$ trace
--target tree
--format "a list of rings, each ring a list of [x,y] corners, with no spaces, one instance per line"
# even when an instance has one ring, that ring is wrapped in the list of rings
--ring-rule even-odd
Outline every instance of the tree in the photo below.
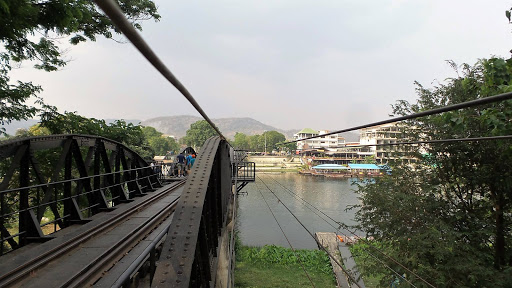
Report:
[[[248,137],[247,135],[243,133],[237,132],[234,137],[233,146],[236,148],[234,149],[245,150],[249,150],[249,144]]]
[[[261,138],[259,139],[264,139],[262,140],[266,141],[266,145],[267,151],[277,150],[278,149],[278,145],[277,144],[285,141],[286,137],[282,134],[276,131],[267,131],[263,133]]]
[[[294,154],[297,149],[297,142],[291,142],[293,143],[282,144],[278,145],[279,148],[283,150]]]
[[[200,120],[190,125],[190,129],[186,130],[186,135],[184,140],[186,144],[192,147],[195,149],[201,147],[206,141],[208,139],[214,136],[217,136],[217,134],[213,127],[212,128],[206,120]]]
[[[264,142],[262,142],[261,137],[261,135],[253,135],[248,137],[249,149],[254,152],[259,152],[264,151]]]
[[[82,134],[100,136],[122,143],[132,149],[145,159],[151,159],[155,154],[151,150],[143,133],[141,126],[132,124],[122,120],[117,120],[108,125],[103,119],[87,118],[73,112],[66,112],[62,115],[52,108],[42,113],[41,122],[40,127],[47,129],[52,134]]]
[[[153,137],[148,139],[148,141],[149,145],[156,155],[165,155],[169,152],[171,151],[175,152],[179,149],[178,145],[174,139],[173,138],[163,137]]]
[[[151,138],[160,137],[164,134],[158,131],[153,127],[148,126],[144,126],[143,128],[142,126],[142,131],[144,135],[147,139]]]
[[[383,250],[436,286],[443,287],[503,287],[512,280],[512,224],[512,145],[505,140],[495,141],[440,143],[422,147],[429,157],[420,157],[422,150],[415,150],[418,160],[413,169],[405,164],[396,163],[391,174],[359,186],[362,203],[356,217],[362,229],[379,241]],[[499,58],[480,60],[475,66],[464,64],[461,72],[453,62],[449,62],[456,70],[457,76],[431,89],[427,89],[417,83],[418,102],[411,104],[402,100],[393,106],[395,115],[404,115],[497,94],[512,91],[512,61]],[[505,101],[500,103],[454,111],[412,120],[405,122],[404,140],[424,140],[509,135],[512,131],[512,101]],[[381,273],[388,275],[383,284],[391,278],[393,272],[383,269],[382,265],[363,265],[369,273]],[[394,263],[387,263],[400,273],[406,273],[412,279],[412,275]]]
[[[27,119],[34,116],[40,109],[24,103],[31,97],[35,97],[37,104],[44,105],[41,98],[37,98],[37,93],[41,92],[42,88],[29,82],[19,82],[11,85],[9,73],[13,66],[27,60],[35,62],[34,68],[49,71],[54,71],[66,65],[66,60],[62,58],[62,52],[57,44],[58,39],[68,37],[71,44],[75,45],[88,40],[95,41],[97,36],[103,36],[110,39],[116,34],[120,33],[110,20],[100,12],[93,1],[81,0],[58,0],[50,1],[28,0],[0,0],[0,42],[2,46],[0,54],[0,124],[4,125],[14,120]],[[141,30],[141,21],[153,18],[157,21],[160,17],[155,5],[151,0],[134,1],[130,0],[119,0],[120,7],[124,13],[132,22],[135,28]],[[0,132],[5,133],[5,129],[1,128]],[[40,36],[36,41],[35,35]]]
[[[172,138],[163,136],[163,133],[159,132],[155,128],[148,126],[142,128],[142,132],[150,147],[156,155],[166,155],[170,151],[177,152],[179,146],[176,141]]]

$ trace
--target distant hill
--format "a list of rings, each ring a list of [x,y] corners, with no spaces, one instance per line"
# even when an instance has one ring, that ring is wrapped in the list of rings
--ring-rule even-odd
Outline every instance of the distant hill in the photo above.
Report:
[[[26,129],[38,123],[38,120],[32,119],[27,119],[29,120],[13,121],[8,124],[3,126],[6,130],[5,132],[10,135],[15,135],[17,130],[20,129]]]
[[[27,119],[29,120],[13,121],[10,124],[4,125],[5,130],[6,128],[6,133],[10,135],[15,135],[16,131],[19,129],[27,129],[32,126],[40,122],[38,121],[40,120],[32,119]],[[128,123],[132,123],[134,125],[138,125],[141,121],[142,120],[132,119],[122,119]],[[104,119],[107,124],[111,124],[118,119]]]
[[[285,135],[287,139],[293,139],[293,134],[297,133],[301,129],[282,130],[269,125],[264,124],[254,119],[245,117],[246,118],[224,118],[212,119],[225,136],[232,139],[237,132],[243,133],[247,135],[252,135],[261,134],[265,131],[277,131]],[[154,118],[142,121],[141,125],[146,126],[150,126],[165,134],[174,136],[180,138],[186,135],[186,131],[189,129],[191,124],[202,119],[201,117],[185,115],[181,115],[179,116],[170,116]],[[353,132],[342,133],[347,142],[355,142],[359,141],[359,133]]]
[[[277,131],[285,135],[287,139],[293,139],[293,134],[297,133],[301,129],[282,130],[269,125],[264,124],[254,119],[245,117],[246,118],[221,118],[212,120],[218,127],[226,137],[233,139],[236,132],[240,132],[249,135],[261,134],[265,131]],[[165,134],[174,136],[180,138],[186,135],[186,131],[189,129],[191,124],[202,119],[201,117],[186,115],[170,116],[152,118],[144,121],[133,119],[124,120],[128,123],[131,123],[135,125],[140,124],[144,126],[150,126]],[[24,128],[26,129],[35,124],[37,124],[38,120],[32,119],[26,121],[14,121],[10,124],[5,126],[8,134],[14,135],[17,129]],[[347,142],[359,142],[359,133],[355,132],[347,132],[342,134]],[[116,119],[104,119],[108,123],[112,123]]]
[[[238,132],[248,135],[262,134],[265,131],[272,131],[274,130],[284,134],[289,139],[293,139],[293,134],[300,130],[282,130],[262,123],[251,118],[217,118],[219,119],[211,119],[218,127],[226,137],[231,138]],[[150,126],[165,134],[175,136],[179,138],[185,136],[187,131],[193,123],[203,119],[200,117],[185,115],[178,116],[170,116],[154,118],[142,121],[141,125],[146,126]]]

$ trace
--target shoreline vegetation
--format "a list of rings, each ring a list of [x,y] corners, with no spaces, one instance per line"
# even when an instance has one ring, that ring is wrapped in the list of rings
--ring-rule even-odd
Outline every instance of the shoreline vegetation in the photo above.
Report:
[[[311,283],[305,274],[292,249],[274,245],[266,245],[262,247],[255,247],[242,245],[238,240],[236,246],[235,288],[262,287],[287,287],[291,288],[304,287],[311,287]],[[336,282],[333,270],[328,256],[324,251],[316,249],[295,249],[302,261],[305,268],[316,287],[336,287]],[[368,244],[360,242],[350,245],[350,249],[357,264],[364,260],[364,253],[362,251],[367,249]],[[378,285],[388,281],[383,281],[384,275],[362,275],[364,279],[366,287],[370,288],[379,287]],[[390,283],[395,280],[391,278]]]
[[[239,288],[252,287],[287,287],[292,288],[311,287],[311,283],[306,275],[292,249],[273,245],[266,245],[262,247],[253,247],[242,245],[237,242],[236,251],[235,287]],[[308,273],[316,287],[336,287],[336,282],[328,256],[324,251],[318,250],[296,249],[295,251],[302,261],[304,267]]]

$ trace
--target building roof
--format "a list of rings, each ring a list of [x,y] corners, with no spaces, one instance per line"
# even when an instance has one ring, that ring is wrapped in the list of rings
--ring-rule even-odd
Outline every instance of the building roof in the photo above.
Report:
[[[339,170],[350,169],[346,167],[341,165],[335,164],[320,164],[322,165],[318,165],[311,168],[314,169],[324,169]]]
[[[303,129],[299,132],[296,134],[319,134],[319,132],[310,128],[305,128]]]
[[[381,169],[380,167],[374,164],[349,164],[347,165],[351,168],[349,169],[354,169],[371,170],[377,170]]]

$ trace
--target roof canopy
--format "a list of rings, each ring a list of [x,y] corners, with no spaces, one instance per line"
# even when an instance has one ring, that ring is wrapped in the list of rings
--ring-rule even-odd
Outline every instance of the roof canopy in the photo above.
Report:
[[[341,165],[335,164],[320,164],[322,165],[318,165],[311,168],[313,169],[317,169],[321,170],[322,169],[339,170],[343,170],[350,169],[346,167]]]
[[[305,128],[303,129],[299,132],[296,134],[319,134],[319,132],[310,128]]]
[[[354,169],[371,170],[377,170],[381,169],[380,167],[374,164],[349,164],[347,165],[351,168],[349,169]]]

